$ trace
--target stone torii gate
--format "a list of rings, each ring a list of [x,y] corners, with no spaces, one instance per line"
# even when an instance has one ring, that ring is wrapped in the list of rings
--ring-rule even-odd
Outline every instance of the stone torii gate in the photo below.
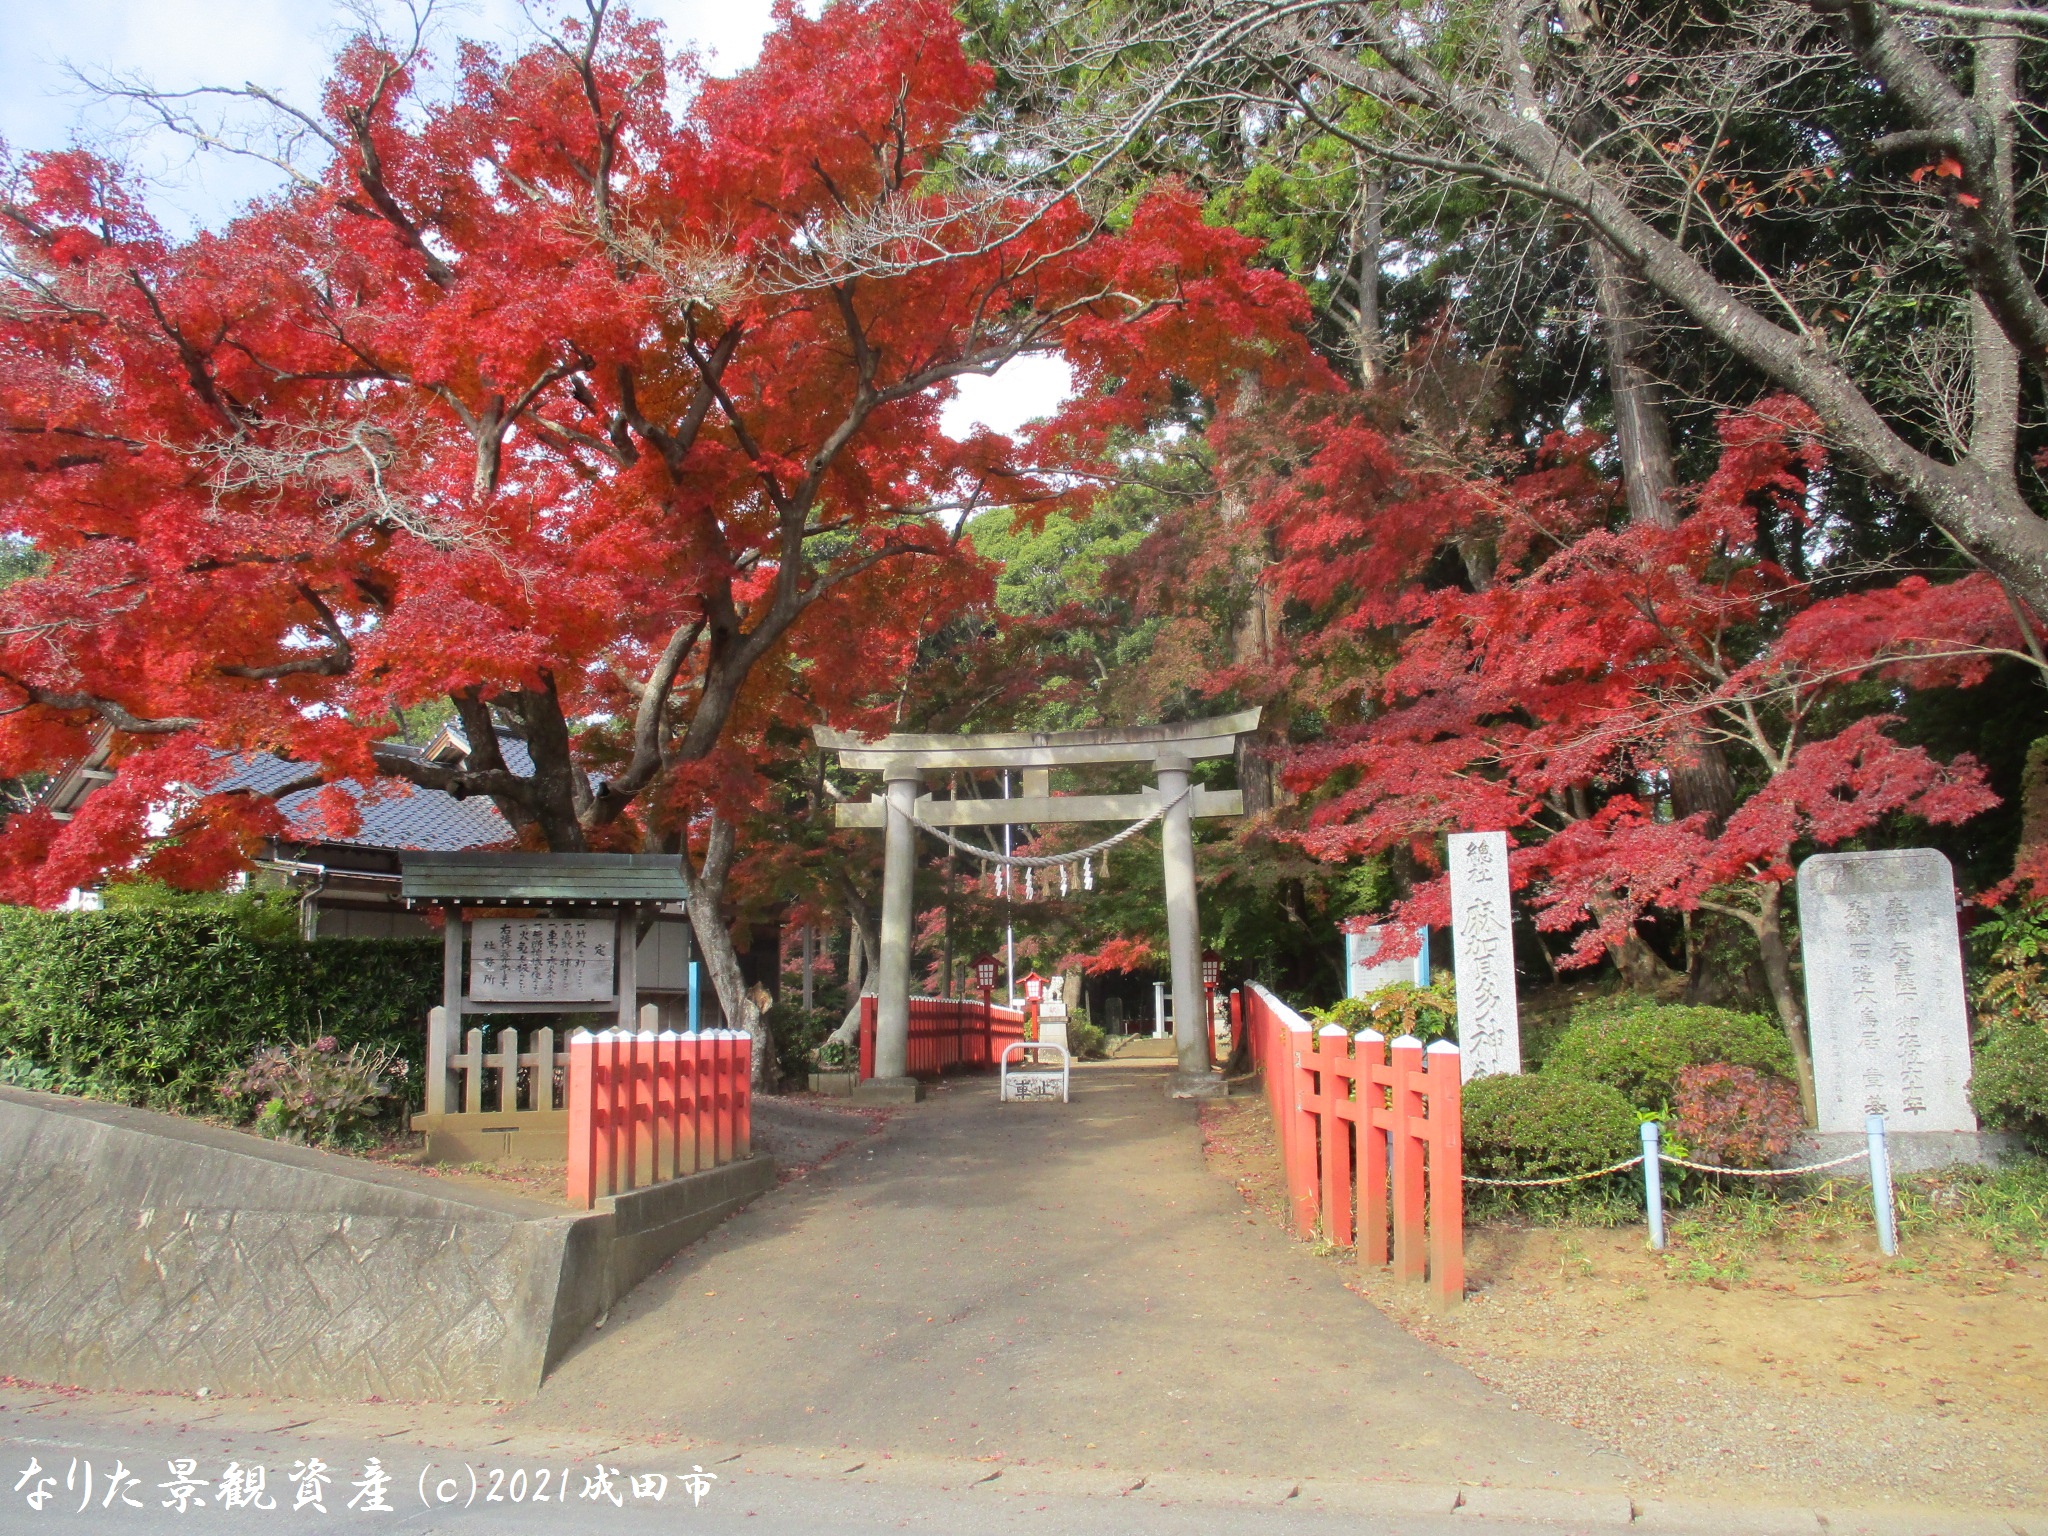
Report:
[[[1189,783],[1193,762],[1235,754],[1238,738],[1256,730],[1261,711],[1256,708],[1221,717],[1163,726],[1042,733],[1001,733],[967,736],[893,734],[874,740],[820,726],[813,733],[819,747],[836,752],[843,768],[880,772],[887,786],[883,797],[836,807],[838,826],[885,830],[885,865],[877,991],[875,1070],[881,1080],[907,1076],[911,944],[917,827],[932,829],[1161,820],[1171,984],[1178,1067],[1174,1093],[1191,1097],[1220,1091],[1208,1061],[1192,830],[1194,817],[1242,815],[1241,792],[1205,790]],[[1156,787],[1138,794],[1052,796],[1050,769],[1150,762]],[[940,800],[922,791],[927,772],[1022,769],[1022,798]]]

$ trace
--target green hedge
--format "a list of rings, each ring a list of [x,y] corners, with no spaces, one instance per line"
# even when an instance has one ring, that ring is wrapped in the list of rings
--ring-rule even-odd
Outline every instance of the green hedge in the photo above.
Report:
[[[2048,1030],[2039,1019],[2025,1014],[1983,1019],[1973,1049],[1973,1073],[1968,1092],[1973,1107],[1987,1128],[2020,1131],[2036,1150],[2048,1151]]]
[[[1741,1066],[1790,1080],[1796,1073],[1791,1051],[1779,1026],[1762,1016],[1713,1007],[1663,1004],[1623,996],[1582,1006],[1544,1061],[1545,1074],[1613,1087],[1638,1109],[1655,1110],[1670,1105],[1678,1072],[1689,1066],[1713,1063]]]
[[[1504,1074],[1478,1077],[1465,1086],[1463,1098],[1463,1144],[1465,1173],[1482,1178],[1544,1178],[1590,1173],[1630,1158],[1639,1150],[1639,1120],[1633,1107],[1618,1091],[1606,1085],[1538,1074]]]
[[[266,1045],[333,1035],[344,1048],[359,1043],[399,1048],[411,1063],[410,1083],[422,1084],[425,1016],[441,994],[441,945],[435,939],[302,941],[274,937],[275,927],[225,903],[215,907],[117,909],[94,913],[42,913],[0,908],[0,1057],[15,1056],[66,1081],[83,1081],[130,1102],[186,1109],[216,1109],[215,1084]]]

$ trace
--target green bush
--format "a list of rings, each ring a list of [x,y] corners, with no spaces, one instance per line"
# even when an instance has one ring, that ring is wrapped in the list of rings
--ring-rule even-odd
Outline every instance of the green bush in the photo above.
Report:
[[[1093,1025],[1085,1015],[1078,1013],[1068,1021],[1067,1035],[1071,1054],[1075,1059],[1102,1059],[1106,1054],[1107,1035],[1105,1031]]]
[[[2048,969],[2041,958],[2048,953],[2048,909],[2034,903],[2002,914],[1981,925],[1971,937],[1991,962],[1976,990],[1978,1026],[1972,1047],[1973,1075],[1967,1092],[1979,1117],[1987,1127],[2019,1131],[2035,1146],[2048,1151]]]
[[[1713,1063],[1744,1067],[1789,1080],[1796,1072],[1790,1048],[1776,1023],[1762,1016],[1713,1007],[1658,1003],[1624,995],[1580,1007],[1544,1062],[1545,1074],[1613,1087],[1638,1109],[1662,1109],[1672,1102],[1678,1073],[1685,1067]]]
[[[1463,1141],[1465,1173],[1483,1178],[1539,1178],[1588,1173],[1627,1159],[1640,1149],[1639,1117],[1618,1090],[1603,1084],[1538,1074],[1501,1075],[1478,1077],[1465,1086],[1463,1098]]]
[[[1980,1025],[1972,1050],[1973,1072],[1967,1093],[1980,1119],[1989,1128],[2020,1131],[2036,1147],[2048,1152],[2048,1029],[2035,1019],[2006,1017],[1987,1020]]]
[[[776,1081],[803,1084],[814,1064],[816,1052],[840,1021],[839,1016],[817,1007],[807,1013],[796,999],[786,999],[771,1006],[763,1016],[774,1047],[774,1069]]]
[[[259,899],[124,906],[96,913],[45,913],[0,908],[0,1056],[15,1056],[65,1082],[81,1081],[132,1103],[210,1111],[222,1108],[216,1086],[266,1047],[333,1035],[342,1047],[392,1048],[408,1061],[413,1094],[423,1081],[425,1015],[441,996],[441,946],[437,939],[303,941],[279,935],[274,903]]]
[[[1353,1034],[1370,1027],[1392,1040],[1408,1034],[1427,1043],[1440,1039],[1455,1039],[1456,1006],[1454,985],[1448,977],[1425,989],[1407,982],[1382,986],[1363,998],[1346,998],[1325,1009],[1310,1011],[1319,1022],[1337,1024]]]

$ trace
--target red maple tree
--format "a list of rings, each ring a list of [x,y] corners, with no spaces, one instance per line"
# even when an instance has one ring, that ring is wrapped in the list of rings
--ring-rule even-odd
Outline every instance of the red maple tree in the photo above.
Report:
[[[1801,851],[1837,846],[1898,815],[1957,823],[1996,803],[1977,764],[1965,755],[1945,764],[1891,736],[1892,716],[1852,704],[1847,690],[1876,676],[1902,686],[1971,685],[1988,674],[1992,656],[2032,654],[2004,591],[1984,573],[1938,583],[1921,577],[1828,597],[1758,552],[1755,507],[1768,496],[1796,514],[1823,458],[1813,414],[1782,397],[1722,420],[1722,460],[1674,527],[1613,526],[1615,489],[1592,465],[1592,437],[1553,438],[1530,473],[1493,479],[1424,456],[1350,402],[1323,402],[1250,436],[1265,454],[1254,511],[1277,556],[1266,579],[1318,617],[1275,666],[1297,685],[1342,654],[1357,710],[1323,740],[1286,756],[1285,780],[1312,803],[1294,838],[1321,858],[1342,859],[1407,846],[1427,872],[1447,831],[1508,830],[1513,878],[1542,931],[1572,936],[1560,967],[1587,966],[1630,939],[1646,914],[1708,909],[1750,927],[1812,1111],[1810,1054],[1784,930],[1786,889]],[[1735,766],[1729,813],[1676,813],[1673,773],[1693,768],[1706,742]],[[1449,922],[1448,877],[1422,880],[1395,913],[1403,925]],[[1443,579],[1444,550],[1464,551],[1459,580]],[[1382,656],[1360,691],[1357,656]]]
[[[1056,478],[1185,387],[1214,393],[1297,364],[1306,305],[1291,283],[1245,265],[1255,248],[1168,187],[1110,228],[1069,200],[1029,208],[980,194],[950,145],[991,82],[940,0],[840,0],[813,21],[785,2],[756,68],[721,81],[665,53],[660,29],[603,4],[517,57],[465,43],[438,93],[421,42],[361,36],[342,51],[317,109],[300,111],[246,89],[324,155],[220,232],[171,240],[113,167],[79,150],[8,159],[0,192],[0,533],[29,539],[49,566],[0,597],[0,775],[52,766],[112,727],[120,778],[72,822],[17,815],[0,834],[0,897],[49,903],[73,885],[137,864],[186,884],[216,880],[277,825],[268,800],[208,793],[221,754],[277,754],[304,766],[299,785],[382,775],[494,802],[529,845],[679,847],[699,827],[713,910],[732,831],[703,808],[746,796],[748,750],[777,722],[866,722],[922,635],[986,585],[986,573],[949,531],[962,508],[1060,496]],[[1059,351],[1081,385],[1064,420],[1024,445],[984,432],[958,443],[938,429],[954,381],[1025,353]],[[388,744],[392,710],[449,699],[472,749],[457,767]],[[524,738],[533,771],[515,771],[498,747],[500,726]],[[722,933],[699,930],[723,993]],[[345,833],[354,804],[337,791],[324,812]],[[157,99],[166,120],[196,129],[180,101]],[[678,71],[690,78],[687,110],[668,106]]]

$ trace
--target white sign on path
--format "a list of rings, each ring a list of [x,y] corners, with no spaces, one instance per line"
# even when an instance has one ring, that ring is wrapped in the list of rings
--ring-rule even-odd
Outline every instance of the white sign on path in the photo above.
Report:
[[[1463,1079],[1521,1071],[1507,844],[1504,831],[1450,835],[1449,853],[1456,1002]]]

